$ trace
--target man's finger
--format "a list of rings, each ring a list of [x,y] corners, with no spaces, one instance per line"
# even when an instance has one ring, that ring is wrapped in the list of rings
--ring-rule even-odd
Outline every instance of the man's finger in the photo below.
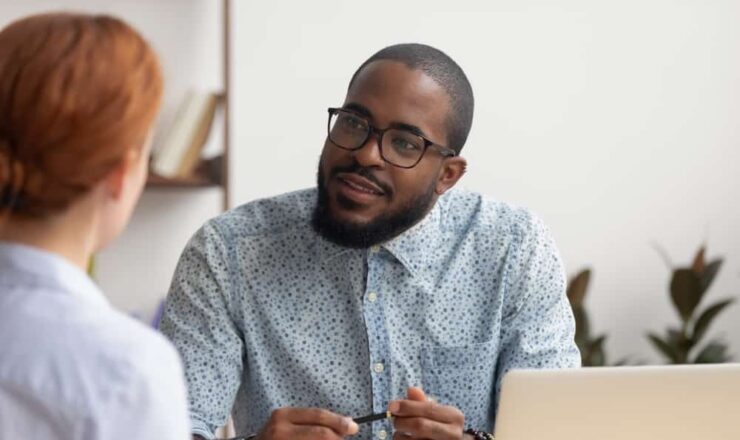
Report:
[[[352,435],[356,433],[359,429],[357,425],[351,418],[339,415],[327,410],[315,408],[292,408],[290,409],[285,409],[282,415],[288,422],[298,425],[310,425],[321,426],[329,428],[341,436]]]
[[[418,387],[409,387],[407,391],[407,396],[408,400],[419,401],[426,401],[428,400],[426,395],[422,389]]]
[[[447,406],[428,401],[421,402],[408,400],[396,400],[389,403],[389,410],[394,417],[421,417],[444,423],[458,423],[465,418],[458,409],[451,406]]]
[[[298,440],[342,440],[345,436],[326,426],[312,425],[294,425],[293,435],[290,436],[291,439]]]
[[[395,431],[405,433],[416,439],[458,439],[462,437],[462,430],[455,425],[444,423],[421,417],[405,417],[394,419],[394,427]]]
[[[398,431],[395,431],[393,435],[392,440],[415,440],[409,434]]]

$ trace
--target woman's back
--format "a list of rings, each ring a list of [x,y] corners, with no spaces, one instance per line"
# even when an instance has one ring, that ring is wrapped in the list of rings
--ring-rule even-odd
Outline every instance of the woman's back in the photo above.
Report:
[[[188,438],[188,427],[181,367],[176,352],[165,339],[136,321],[114,310],[94,284],[82,271],[54,255],[21,245],[0,244],[0,424],[0,438],[82,439],[95,438]]]
[[[162,336],[112,308],[84,270],[92,254],[114,239],[126,224],[144,184],[153,122],[162,96],[162,76],[156,55],[136,31],[114,17],[73,14],[44,14],[20,20],[0,31],[0,439],[185,439],[190,436],[182,368],[174,348]]]

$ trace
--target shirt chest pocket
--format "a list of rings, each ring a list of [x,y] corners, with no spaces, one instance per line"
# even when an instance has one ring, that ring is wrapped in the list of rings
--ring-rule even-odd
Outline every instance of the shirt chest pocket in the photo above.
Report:
[[[486,342],[457,347],[444,347],[438,346],[422,347],[421,353],[422,369],[422,386],[427,394],[442,404],[455,406],[464,413],[467,427],[473,427],[477,429],[489,428],[491,423],[493,406],[498,340],[492,340]]]

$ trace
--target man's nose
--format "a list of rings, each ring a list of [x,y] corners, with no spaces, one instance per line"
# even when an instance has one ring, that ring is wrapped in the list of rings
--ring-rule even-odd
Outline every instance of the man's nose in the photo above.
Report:
[[[384,166],[385,162],[382,157],[380,147],[380,136],[377,134],[372,132],[366,141],[361,147],[353,152],[355,159],[358,163],[360,165],[364,167],[380,167]]]

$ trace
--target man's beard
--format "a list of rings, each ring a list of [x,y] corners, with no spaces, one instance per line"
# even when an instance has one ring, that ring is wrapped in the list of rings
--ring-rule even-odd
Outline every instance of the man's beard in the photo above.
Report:
[[[339,220],[331,214],[329,196],[322,167],[320,162],[317,179],[318,193],[317,201],[312,218],[312,226],[317,233],[326,239],[342,246],[353,248],[367,248],[387,241],[399,235],[411,227],[424,217],[434,202],[435,186],[433,182],[425,191],[394,212],[383,213],[370,221],[362,224]],[[351,165],[344,167],[337,167],[330,171],[332,177],[339,173],[356,173],[378,183],[367,169],[362,168],[356,162]],[[354,203],[345,199],[339,202],[349,208]]]

